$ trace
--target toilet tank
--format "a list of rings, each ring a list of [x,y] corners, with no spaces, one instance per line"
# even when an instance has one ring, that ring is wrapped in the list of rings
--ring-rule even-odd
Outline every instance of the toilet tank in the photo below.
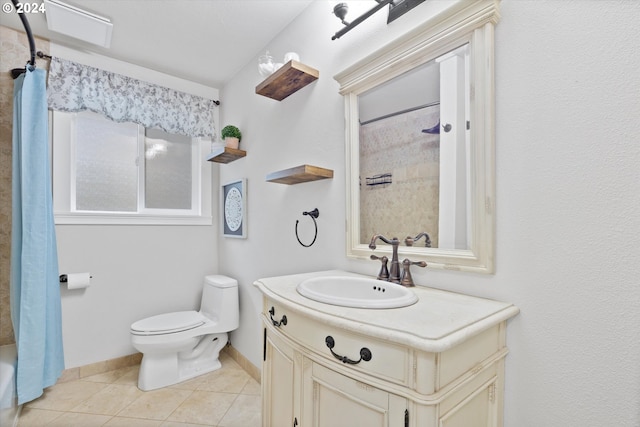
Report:
[[[239,311],[238,284],[236,280],[222,275],[207,275],[204,280],[200,312],[207,317],[218,322],[219,330],[226,332],[237,329],[239,325]]]

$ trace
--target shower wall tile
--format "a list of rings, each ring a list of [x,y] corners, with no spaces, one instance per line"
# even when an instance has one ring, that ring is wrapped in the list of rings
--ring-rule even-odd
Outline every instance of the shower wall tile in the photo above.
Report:
[[[25,33],[16,31],[6,27],[0,26],[0,345],[15,343],[13,332],[10,310],[10,289],[9,284],[11,245],[11,217],[12,137],[13,105],[13,81],[10,74],[10,69],[23,67],[29,59],[29,44]],[[36,49],[49,53],[49,42],[41,39],[36,39]],[[38,67],[48,67],[47,62],[43,60],[38,60]]]
[[[421,232],[427,232],[435,248],[438,242],[439,189],[439,135],[423,134],[422,129],[433,127],[439,121],[439,106],[434,106],[386,118],[361,126],[360,131],[360,243],[367,243],[373,234],[382,234],[388,237],[397,237],[401,240],[410,235],[414,236]],[[392,183],[373,186],[368,186],[366,178],[385,173],[392,173]]]

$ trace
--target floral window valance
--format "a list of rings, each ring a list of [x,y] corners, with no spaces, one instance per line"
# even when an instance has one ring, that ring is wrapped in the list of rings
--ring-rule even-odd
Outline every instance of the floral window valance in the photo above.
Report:
[[[102,114],[117,122],[133,122],[149,128],[158,128],[170,133],[179,134],[194,137],[213,137],[215,133],[214,112],[216,105],[215,101],[156,85],[118,74],[54,57],[51,61],[48,82],[48,104],[50,109],[68,112],[76,112],[88,110]]]

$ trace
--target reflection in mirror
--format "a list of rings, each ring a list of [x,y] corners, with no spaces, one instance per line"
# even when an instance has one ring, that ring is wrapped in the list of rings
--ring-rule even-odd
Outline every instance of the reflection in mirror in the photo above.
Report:
[[[494,68],[494,27],[499,17],[498,2],[494,0],[456,1],[447,9],[336,75],[345,102],[346,132],[347,256],[367,260],[371,255],[391,257],[390,246],[380,245],[373,251],[368,247],[371,237],[378,234],[399,239],[398,256],[413,261],[426,261],[430,267],[488,273],[492,273],[494,266]],[[417,241],[411,247],[404,241],[409,235]],[[416,238],[426,232],[430,238]]]
[[[422,246],[451,249],[469,249],[468,224],[470,217],[467,200],[469,193],[468,170],[469,133],[467,128],[469,113],[468,44],[458,48],[369,90],[358,96],[359,120],[360,243],[368,243],[374,233],[403,238],[425,232],[431,238],[423,241]]]

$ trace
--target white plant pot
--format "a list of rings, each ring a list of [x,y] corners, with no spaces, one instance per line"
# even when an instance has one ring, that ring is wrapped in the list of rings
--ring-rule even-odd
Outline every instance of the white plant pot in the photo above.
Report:
[[[239,145],[239,139],[234,137],[225,137],[225,145],[226,147],[231,148],[238,149]]]

